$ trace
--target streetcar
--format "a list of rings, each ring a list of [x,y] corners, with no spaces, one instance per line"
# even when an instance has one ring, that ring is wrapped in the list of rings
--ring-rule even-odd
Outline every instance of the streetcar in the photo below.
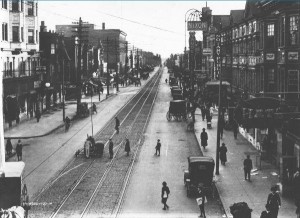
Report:
[[[197,187],[201,187],[204,191],[205,195],[210,195],[210,193],[213,198],[215,195],[215,190],[213,178],[215,163],[213,158],[212,157],[202,156],[192,156],[188,157],[188,170],[184,170],[184,184],[186,188],[188,197],[197,192]]]

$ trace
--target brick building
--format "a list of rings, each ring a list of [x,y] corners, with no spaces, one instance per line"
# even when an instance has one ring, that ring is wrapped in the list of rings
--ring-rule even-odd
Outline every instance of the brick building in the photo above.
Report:
[[[4,104],[4,109],[5,121],[11,125],[13,121],[19,122],[23,117],[34,116],[35,111],[40,108],[39,94],[40,82],[42,80],[42,76],[37,68],[40,64],[38,41],[38,25],[37,21],[38,17],[37,2],[34,0],[23,1],[17,0],[12,1],[2,0],[0,12],[1,22],[0,30],[2,34],[1,35],[0,46],[1,50],[0,55],[0,70],[3,76]]]

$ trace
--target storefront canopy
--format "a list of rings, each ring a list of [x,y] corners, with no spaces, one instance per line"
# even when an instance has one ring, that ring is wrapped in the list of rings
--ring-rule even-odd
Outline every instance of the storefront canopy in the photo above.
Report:
[[[243,108],[258,109],[276,109],[280,107],[280,100],[274,98],[262,97],[260,98],[255,98],[245,101],[242,102],[242,106]]]

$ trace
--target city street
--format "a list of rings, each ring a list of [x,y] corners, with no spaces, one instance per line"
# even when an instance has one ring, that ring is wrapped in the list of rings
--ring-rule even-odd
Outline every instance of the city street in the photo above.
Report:
[[[300,1],[275,0],[203,1],[80,1],[2,0],[0,7],[0,76],[0,185],[0,217],[37,218],[197,218],[300,218]]]
[[[145,134],[145,141],[142,147],[134,169],[130,183],[125,196],[119,217],[174,217],[178,218],[193,217],[197,217],[200,213],[196,202],[195,197],[187,197],[186,190],[184,183],[184,170],[188,169],[187,157],[192,156],[203,155],[195,135],[191,132],[187,132],[186,127],[187,123],[185,121],[179,122],[173,120],[169,122],[166,118],[166,114],[169,109],[169,103],[171,99],[170,85],[165,83],[165,78],[169,78],[166,70],[162,77],[156,102],[152,112],[150,121]],[[208,202],[205,208],[207,217],[220,218],[224,214],[222,205],[219,198],[208,198]],[[162,210],[161,195],[162,181],[166,181],[171,193],[167,203],[171,208],[166,211]],[[162,144],[160,156],[154,155],[157,139],[160,139]]]

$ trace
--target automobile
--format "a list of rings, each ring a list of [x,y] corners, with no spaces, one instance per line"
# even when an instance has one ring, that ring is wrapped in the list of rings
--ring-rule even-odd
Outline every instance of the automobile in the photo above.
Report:
[[[215,195],[215,187],[213,179],[215,163],[213,158],[212,157],[204,156],[189,156],[188,159],[188,170],[184,170],[184,183],[187,191],[187,195],[188,197],[196,193],[199,186],[203,189],[204,192],[207,196],[211,194],[213,198]]]

